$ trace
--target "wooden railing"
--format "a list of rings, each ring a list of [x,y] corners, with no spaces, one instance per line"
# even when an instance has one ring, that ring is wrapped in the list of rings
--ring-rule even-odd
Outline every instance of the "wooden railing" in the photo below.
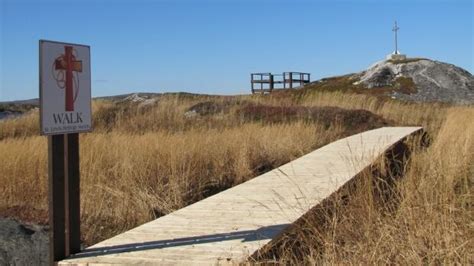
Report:
[[[291,89],[301,87],[310,82],[310,73],[296,72],[283,72],[282,74],[262,73],[251,73],[251,90],[253,94],[258,93],[264,94],[265,93],[270,93],[275,90],[286,89]]]

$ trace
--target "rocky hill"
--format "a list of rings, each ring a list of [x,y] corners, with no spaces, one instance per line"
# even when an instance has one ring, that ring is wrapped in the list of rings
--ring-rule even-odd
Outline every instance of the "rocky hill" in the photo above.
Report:
[[[431,102],[436,101],[463,104],[470,104],[474,103],[474,78],[472,74],[465,70],[454,65],[428,59],[418,58],[409,58],[404,60],[386,60],[378,62],[362,72],[343,76],[324,79],[315,82],[309,86],[318,89],[347,90],[361,93],[380,94],[399,99],[422,102]]]

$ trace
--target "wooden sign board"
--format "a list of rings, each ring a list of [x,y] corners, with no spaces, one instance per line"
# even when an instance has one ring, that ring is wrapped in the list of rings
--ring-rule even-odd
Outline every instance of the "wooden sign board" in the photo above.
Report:
[[[90,47],[85,45],[73,44],[50,41],[40,40],[39,45],[40,93],[40,122],[41,134],[46,135],[52,135],[92,131],[91,121],[91,79],[90,56]]]

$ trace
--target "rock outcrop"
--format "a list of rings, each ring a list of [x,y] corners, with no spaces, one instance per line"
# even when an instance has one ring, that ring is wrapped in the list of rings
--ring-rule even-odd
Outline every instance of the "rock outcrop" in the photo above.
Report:
[[[12,219],[4,218],[0,218],[0,265],[48,265],[48,234],[45,227],[36,225],[28,225],[22,224]]]
[[[415,58],[407,58],[409,59],[396,61],[392,60],[385,60],[375,64],[365,71],[357,74],[353,77],[355,81],[353,85],[361,85],[368,89],[375,89],[383,87],[399,87],[400,90],[393,91],[391,97],[405,100],[420,101],[436,101],[466,104],[470,104],[474,103],[474,78],[472,74],[465,70],[454,65],[427,59]]]

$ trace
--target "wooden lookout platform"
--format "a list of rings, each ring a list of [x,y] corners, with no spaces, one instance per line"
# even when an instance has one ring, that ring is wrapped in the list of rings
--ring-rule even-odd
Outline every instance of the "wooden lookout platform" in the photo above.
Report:
[[[296,72],[283,72],[282,74],[262,73],[251,73],[251,90],[253,94],[258,93],[262,94],[269,93],[273,92],[275,90],[290,89],[297,88],[301,87],[310,82],[310,73]]]
[[[331,143],[284,165],[246,182],[167,215],[97,244],[59,263],[59,265],[108,265],[113,264],[128,265],[132,264],[161,265],[197,265],[234,264],[245,262],[250,256],[279,235],[300,217],[340,188],[364,169],[372,164],[386,152],[408,136],[421,131],[421,127],[386,127],[354,135]]]

